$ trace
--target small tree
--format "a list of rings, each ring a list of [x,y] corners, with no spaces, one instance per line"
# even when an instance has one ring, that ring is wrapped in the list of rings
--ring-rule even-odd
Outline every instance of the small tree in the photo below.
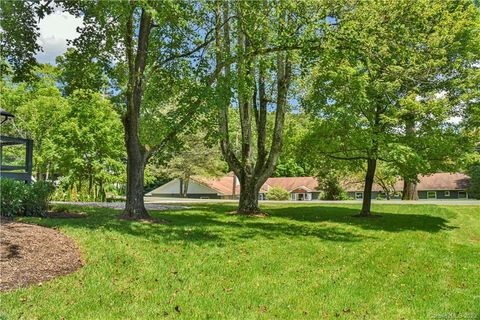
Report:
[[[60,124],[62,139],[58,142],[64,145],[64,153],[62,157],[63,166],[66,170],[65,175],[69,177],[70,186],[76,183],[80,192],[84,189],[88,191],[89,197],[94,198],[105,193],[104,187],[107,183],[120,182],[119,178],[123,175],[125,168],[123,161],[126,155],[122,146],[123,138],[121,121],[111,102],[100,94],[87,90],[75,90],[68,98],[70,109],[67,115],[68,120]],[[98,192],[94,192],[94,186],[98,186]]]
[[[266,195],[266,199],[269,200],[278,200],[276,201],[285,200],[290,200],[290,193],[286,189],[279,187],[273,187],[269,189]]]
[[[375,174],[375,181],[382,189],[385,196],[388,201],[391,197],[395,196],[396,192],[395,186],[398,180],[398,171],[393,168],[386,163],[380,162]]]
[[[336,172],[331,172],[317,176],[318,184],[318,189],[323,190],[322,197],[323,200],[338,200],[342,199],[343,195],[345,192],[341,186],[340,177]]]
[[[195,175],[208,176],[219,176],[225,173],[226,165],[221,159],[221,155],[218,148],[210,145],[206,142],[205,134],[200,133],[183,136],[181,140],[183,143],[182,149],[165,165],[160,168],[161,173],[171,178],[179,178],[181,182],[181,197],[187,197],[189,184],[191,176]]]
[[[468,189],[469,195],[473,198],[480,199],[480,163],[471,166],[468,171],[468,175],[470,176],[469,188]]]

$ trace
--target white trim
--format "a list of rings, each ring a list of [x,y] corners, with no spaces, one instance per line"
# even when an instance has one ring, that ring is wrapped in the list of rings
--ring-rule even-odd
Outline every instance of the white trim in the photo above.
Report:
[[[457,192],[457,199],[468,199],[468,192],[464,190],[461,190]],[[460,198],[459,194],[461,193],[459,192],[464,192],[465,194],[465,198]]]
[[[426,191],[427,195],[426,193],[427,199],[437,199],[437,191]],[[429,197],[428,193],[429,194],[430,193],[433,192],[435,196],[433,198]]]
[[[443,191],[465,191],[465,189],[418,189],[417,191],[421,192],[424,191],[438,191],[436,192]]]
[[[444,193],[444,197],[450,197],[451,195],[449,190],[445,190]]]
[[[301,189],[307,192],[312,192],[312,190],[304,186],[298,186],[288,191],[291,193],[293,193],[294,190]]]
[[[312,199],[312,193],[310,192],[307,192],[303,193],[290,193],[290,197],[292,201],[311,201]],[[299,195],[303,195],[303,199],[301,200],[299,200]]]

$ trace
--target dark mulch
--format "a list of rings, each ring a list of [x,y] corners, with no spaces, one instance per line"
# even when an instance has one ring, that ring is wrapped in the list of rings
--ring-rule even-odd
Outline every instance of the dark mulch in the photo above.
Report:
[[[27,286],[33,284],[40,284],[45,281],[74,272],[84,264],[79,250],[74,241],[62,233],[56,230],[31,224],[21,223],[3,219],[0,228],[0,291],[4,291]]]

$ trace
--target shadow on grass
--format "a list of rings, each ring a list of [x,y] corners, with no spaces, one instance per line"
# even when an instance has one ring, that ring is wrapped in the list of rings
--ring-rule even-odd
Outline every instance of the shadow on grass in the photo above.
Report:
[[[210,244],[220,246],[236,241],[241,241],[257,237],[261,239],[275,239],[281,237],[311,237],[329,241],[356,242],[372,237],[347,231],[340,227],[284,221],[280,219],[268,219],[241,217],[227,214],[234,207],[222,206],[195,207],[190,210],[149,211],[153,217],[168,220],[169,224],[152,224],[134,221],[116,219],[119,211],[103,208],[93,208],[83,207],[74,209],[87,213],[87,217],[79,219],[28,218],[22,220],[41,224],[48,227],[59,228],[73,228],[100,231],[110,231],[143,238],[160,243],[193,243],[197,245],[203,245]]]
[[[329,206],[306,206],[270,208],[266,211],[272,216],[266,219],[232,215],[227,215],[235,206],[222,204],[220,205],[197,206],[189,210],[150,211],[154,217],[164,219],[171,222],[165,225],[157,224],[151,224],[117,219],[118,211],[112,209],[83,207],[78,209],[88,214],[87,218],[77,219],[29,219],[27,220],[47,226],[60,228],[64,227],[116,232],[146,239],[160,243],[193,243],[197,245],[212,245],[223,246],[230,242],[239,241],[253,238],[274,239],[282,237],[312,237],[327,241],[350,242],[357,242],[375,237],[347,227],[352,226],[367,230],[382,230],[390,232],[397,232],[410,230],[432,232],[451,229],[447,224],[448,220],[430,215],[382,213],[383,219],[362,219],[351,217],[358,211],[352,208]]]
[[[407,213],[403,214],[383,212],[375,212],[375,214],[380,214],[382,218],[374,219],[353,217],[353,215],[358,214],[358,209],[330,206],[306,206],[294,208],[273,208],[267,211],[276,217],[303,222],[316,223],[329,222],[345,224],[354,226],[369,230],[381,230],[389,232],[414,231],[422,231],[434,233],[444,230],[450,230],[455,228],[448,225],[448,220],[441,217],[424,214],[413,214]]]

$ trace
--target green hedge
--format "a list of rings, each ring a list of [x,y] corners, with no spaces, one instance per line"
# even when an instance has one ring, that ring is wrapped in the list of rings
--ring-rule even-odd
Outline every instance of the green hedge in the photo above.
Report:
[[[25,184],[24,182],[10,179],[0,179],[0,195],[1,205],[0,212],[1,216],[11,217],[14,216],[44,216],[47,211],[50,197],[53,191],[53,186],[49,183],[41,181],[30,184]]]

